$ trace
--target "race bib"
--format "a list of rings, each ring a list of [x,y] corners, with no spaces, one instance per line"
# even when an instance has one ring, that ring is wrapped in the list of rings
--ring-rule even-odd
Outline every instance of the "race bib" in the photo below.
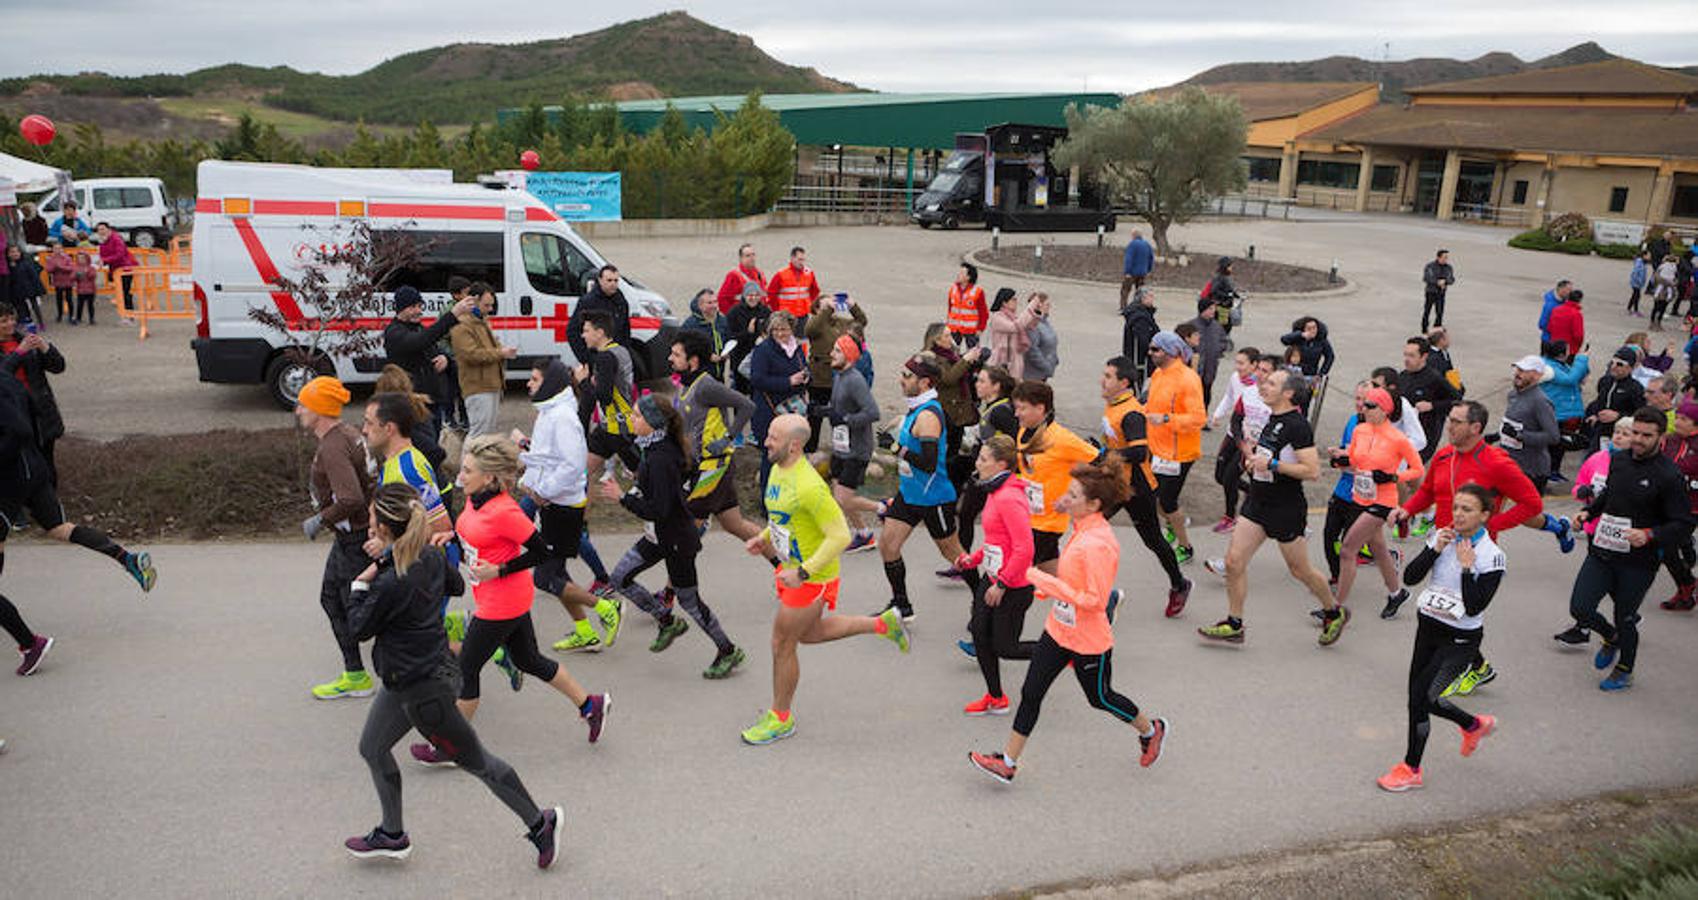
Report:
[[[1377,494],[1377,487],[1370,472],[1355,472],[1353,476],[1352,494],[1360,500],[1372,500]]]
[[[769,538],[773,548],[779,557],[787,560],[791,558],[792,539],[790,533],[786,527],[775,523],[769,523]]]
[[[1004,559],[1004,550],[998,545],[987,543],[982,547],[982,558],[979,568],[981,572],[990,577],[995,577],[1001,570]]]
[[[840,424],[832,427],[831,438],[833,452],[839,455],[847,455],[850,451],[850,438],[849,429],[846,424]]]
[[[1274,480],[1274,473],[1270,470],[1266,471],[1252,471],[1252,479],[1259,482],[1270,483]],[[1254,457],[1271,461],[1273,457],[1271,449],[1261,446],[1257,446],[1254,451]]]
[[[1459,593],[1447,588],[1436,586],[1430,586],[1419,595],[1417,602],[1418,610],[1439,618],[1456,622],[1467,614]]]
[[[1600,517],[1598,526],[1592,540],[1593,544],[1602,549],[1623,554],[1631,552],[1632,548],[1627,539],[1627,534],[1632,528],[1630,518],[1606,514]]]
[[[1045,501],[1043,484],[1035,482],[1026,482],[1025,489],[1030,515],[1042,515],[1045,511]]]
[[[1522,427],[1520,422],[1506,417],[1503,421],[1500,430],[1500,445],[1506,449],[1518,450],[1523,448],[1524,444],[1520,438]]]
[[[1053,603],[1052,613],[1058,622],[1068,627],[1076,627],[1076,612],[1073,606],[1065,601],[1058,600]]]
[[[1166,476],[1178,476],[1181,471],[1181,464],[1177,461],[1157,456],[1152,456],[1151,467],[1155,474]]]

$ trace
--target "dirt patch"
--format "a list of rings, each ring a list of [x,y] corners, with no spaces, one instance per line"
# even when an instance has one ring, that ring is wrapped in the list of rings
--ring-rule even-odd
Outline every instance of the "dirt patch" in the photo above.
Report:
[[[1123,880],[1038,888],[1018,896],[1100,900],[1125,897],[1199,898],[1254,897],[1504,897],[1538,895],[1553,870],[1586,857],[1616,858],[1659,825],[1698,826],[1698,786],[1660,792],[1615,794],[1488,818],[1436,826],[1375,839],[1259,855],[1172,872],[1133,876]]]
[[[1339,287],[1343,282],[1329,283],[1326,271],[1281,263],[1234,257],[1233,278],[1241,293],[1305,293]],[[1069,245],[1044,245],[1041,275],[1117,284],[1122,280],[1123,248],[1111,246]],[[1199,291],[1214,276],[1218,255],[1196,251],[1187,258],[1188,265],[1158,265],[1146,280],[1148,286]],[[976,262],[1022,272],[1034,272],[1035,244],[1002,245],[998,250],[982,249],[972,255]]]

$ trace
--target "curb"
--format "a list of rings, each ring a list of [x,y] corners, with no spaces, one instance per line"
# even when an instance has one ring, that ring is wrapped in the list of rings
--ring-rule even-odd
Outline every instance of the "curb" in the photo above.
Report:
[[[1119,285],[1115,283],[1025,272],[982,261],[977,258],[978,254],[990,248],[982,247],[963,254],[960,261],[972,263],[980,270],[1014,278],[1065,285],[1117,290]],[[1244,293],[1245,297],[1257,300],[1300,300],[1329,299],[1356,294],[1359,286],[1346,278],[1340,286],[1314,292],[1266,292]],[[1184,288],[1164,287],[1146,287],[1159,297],[1181,298],[1194,297],[1197,291]]]

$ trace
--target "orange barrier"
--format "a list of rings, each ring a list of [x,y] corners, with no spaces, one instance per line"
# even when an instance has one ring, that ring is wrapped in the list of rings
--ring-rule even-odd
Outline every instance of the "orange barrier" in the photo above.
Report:
[[[145,340],[149,333],[149,321],[157,319],[175,319],[194,320],[198,318],[198,308],[193,298],[192,275],[189,267],[162,265],[152,266],[122,267],[116,271],[107,286],[116,311],[121,316],[132,316],[138,323],[138,340]],[[131,296],[133,308],[127,311],[124,307],[121,284],[125,277],[131,278]]]
[[[40,251],[35,254],[36,264],[40,270],[45,297],[50,300],[54,295],[54,291],[46,265],[46,261],[50,255],[50,251]],[[74,259],[79,255],[85,255],[91,257],[97,270],[102,270],[96,247],[75,247],[65,248],[65,252]]]
[[[171,239],[168,250],[169,265],[188,267],[192,266],[192,237],[188,235],[178,235]]]

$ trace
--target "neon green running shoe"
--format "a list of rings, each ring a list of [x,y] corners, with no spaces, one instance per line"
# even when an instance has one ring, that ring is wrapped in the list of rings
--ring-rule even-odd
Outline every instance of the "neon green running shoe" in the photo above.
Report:
[[[1174,551],[1176,562],[1181,565],[1189,563],[1194,558],[1194,551],[1191,547],[1175,545]]]
[[[444,629],[449,641],[455,643],[463,643],[465,639],[470,616],[469,612],[462,610],[448,611],[444,616]]]
[[[756,723],[743,731],[740,736],[744,742],[751,745],[766,745],[791,736],[795,731],[795,720],[793,715],[787,720],[781,721],[773,710],[767,709]]]
[[[1441,692],[1440,697],[1445,698],[1460,694],[1465,695],[1472,692],[1473,686],[1473,670],[1469,669],[1455,679]]]
[[[604,645],[594,633],[586,634],[575,630],[565,638],[552,644],[553,649],[558,652],[568,652],[583,651],[598,652]]]
[[[605,598],[596,604],[596,610],[603,626],[603,637],[602,641],[609,649],[613,646],[620,631],[623,615],[624,597],[617,595],[610,598]]]
[[[1410,533],[1411,537],[1419,539],[1423,538],[1431,532],[1435,528],[1435,523],[1434,519],[1425,515],[1417,517],[1411,528]]]
[[[1235,625],[1229,620],[1224,619],[1210,626],[1204,626],[1197,629],[1198,634],[1203,638],[1208,640],[1227,643],[1243,644],[1245,636],[1245,630],[1242,624]]]
[[[491,662],[495,665],[507,676],[511,690],[518,693],[522,688],[524,675],[511,660],[504,647],[498,649],[491,658]]]
[[[675,639],[685,633],[690,626],[683,618],[675,616],[668,622],[660,626],[656,637],[649,647],[650,652],[658,653],[668,649]]]
[[[908,653],[910,649],[910,638],[903,625],[901,614],[895,607],[888,607],[877,618],[885,624],[886,630],[881,636],[895,643],[902,653]]]
[[[375,689],[369,673],[363,671],[357,672],[345,672],[334,681],[314,686],[311,690],[314,697],[321,700],[331,700],[345,698],[367,697],[373,694]]]

